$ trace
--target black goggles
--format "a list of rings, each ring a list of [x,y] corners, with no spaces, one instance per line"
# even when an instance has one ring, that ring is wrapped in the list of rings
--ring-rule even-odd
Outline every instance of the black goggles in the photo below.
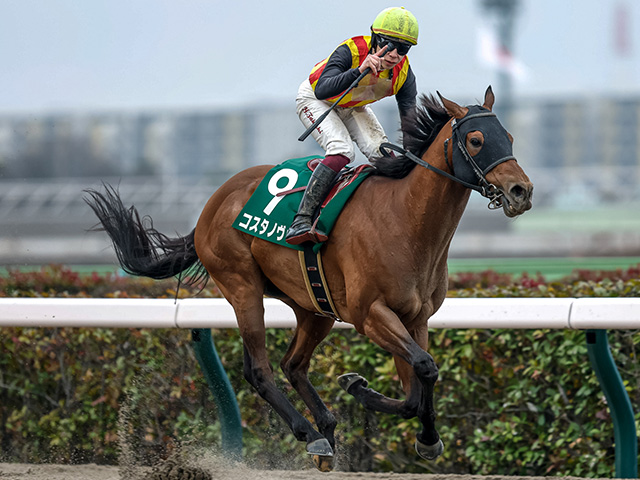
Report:
[[[388,45],[387,49],[385,53],[393,51],[394,49],[397,50],[398,55],[402,56],[406,55],[409,51],[412,45],[402,42],[397,39],[379,35],[379,45],[381,46]]]

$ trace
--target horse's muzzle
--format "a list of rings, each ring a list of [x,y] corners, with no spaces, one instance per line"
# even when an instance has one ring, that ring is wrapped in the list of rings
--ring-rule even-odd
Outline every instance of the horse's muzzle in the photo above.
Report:
[[[530,182],[518,182],[507,186],[507,189],[501,189],[503,196],[501,200],[505,215],[509,217],[514,217],[520,215],[530,209],[532,206],[533,184]]]

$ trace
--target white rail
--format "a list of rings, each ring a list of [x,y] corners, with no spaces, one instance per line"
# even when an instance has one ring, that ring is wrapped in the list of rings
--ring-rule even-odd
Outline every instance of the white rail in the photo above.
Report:
[[[0,327],[14,326],[25,327],[90,327],[113,328],[237,328],[237,323],[233,309],[225,299],[128,299],[34,298],[1,298],[0,303]],[[442,328],[579,329],[640,329],[640,298],[447,298],[438,312],[429,321],[431,328]],[[273,299],[265,299],[265,321],[268,328],[295,328],[295,318],[292,310],[280,301]],[[335,328],[353,328],[348,324],[337,322]]]

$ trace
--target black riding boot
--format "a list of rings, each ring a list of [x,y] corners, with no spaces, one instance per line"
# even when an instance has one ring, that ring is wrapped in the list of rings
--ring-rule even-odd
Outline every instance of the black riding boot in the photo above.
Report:
[[[286,236],[286,242],[290,244],[297,245],[309,241],[316,243],[326,241],[327,237],[323,232],[311,232],[314,213],[328,194],[338,173],[320,162],[316,167],[305,190],[301,203]]]

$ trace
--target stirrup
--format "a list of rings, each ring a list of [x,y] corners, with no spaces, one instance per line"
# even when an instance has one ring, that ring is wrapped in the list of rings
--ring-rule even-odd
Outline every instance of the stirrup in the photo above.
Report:
[[[287,244],[294,245],[299,245],[307,242],[318,243],[316,238],[311,231],[306,231],[291,237],[287,237],[285,240]]]
[[[294,221],[289,229],[285,238],[286,243],[293,245],[299,245],[307,242],[318,243],[322,243],[328,241],[328,235],[325,233],[316,229],[318,218],[312,223],[308,229],[307,228],[306,222],[299,222],[299,225],[295,225],[295,216]],[[294,227],[303,231],[291,236],[290,233]]]
[[[311,217],[296,215],[292,223],[287,232],[285,239],[286,243],[294,245],[298,245],[307,241],[314,241],[310,236],[310,232],[312,228]]]

